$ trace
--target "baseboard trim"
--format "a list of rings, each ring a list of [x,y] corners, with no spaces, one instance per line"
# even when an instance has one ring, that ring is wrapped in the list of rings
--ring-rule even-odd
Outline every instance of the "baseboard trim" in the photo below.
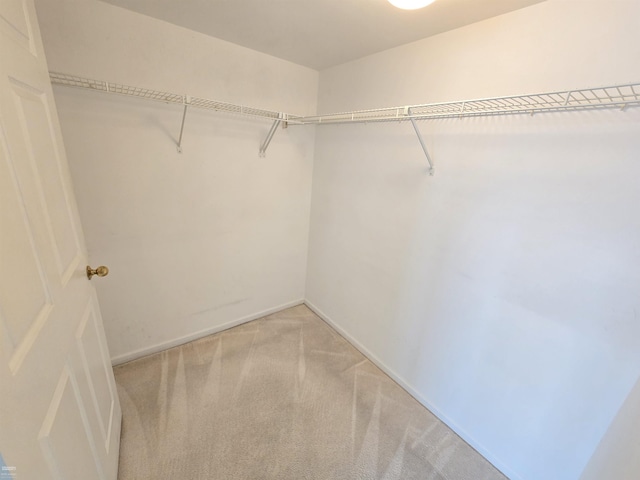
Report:
[[[386,365],[375,355],[359,342],[349,333],[309,300],[305,299],[303,303],[358,350],[373,363],[397,383],[414,398],[444,423],[468,444],[480,454],[496,468],[512,480],[525,480],[519,475],[513,471],[502,461],[485,448],[463,429],[443,413],[442,410],[429,401],[423,396],[410,384],[402,377]]]
[[[288,308],[304,304],[304,300],[301,299],[289,302],[252,314],[218,325],[211,327],[174,339],[163,342],[124,354],[113,357],[111,359],[112,366],[119,365],[181,345],[197,339],[229,329],[247,322],[252,321]]]

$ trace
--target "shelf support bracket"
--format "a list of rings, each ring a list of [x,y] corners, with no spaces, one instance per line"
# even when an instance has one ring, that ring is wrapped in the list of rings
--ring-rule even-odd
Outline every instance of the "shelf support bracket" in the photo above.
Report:
[[[182,119],[181,125],[180,132],[177,144],[177,149],[178,153],[182,153],[182,147],[181,147],[183,136],[185,122],[188,106],[187,100],[185,100]]]
[[[417,136],[423,151],[427,159],[429,166],[429,175],[434,176],[434,168],[433,163],[423,138],[418,128],[417,124],[415,120],[411,115],[411,110],[408,106],[406,109],[406,114],[408,115]]]
[[[266,137],[261,145],[259,152],[259,156],[263,158],[266,156],[266,151],[278,127],[283,121],[282,114],[279,114],[279,118],[274,121]]]

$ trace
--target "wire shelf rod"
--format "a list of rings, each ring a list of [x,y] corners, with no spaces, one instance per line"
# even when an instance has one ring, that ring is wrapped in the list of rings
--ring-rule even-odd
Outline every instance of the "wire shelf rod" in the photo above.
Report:
[[[542,112],[579,111],[590,109],[621,108],[640,105],[640,83],[629,83],[611,86],[538,93],[533,94],[497,97],[451,102],[442,102],[401,107],[380,108],[301,117],[296,118],[295,124],[315,124],[360,123],[394,121],[438,119],[501,115],[532,114]]]
[[[187,105],[191,107],[211,110],[270,120],[281,119],[283,115],[289,123],[295,123],[298,116],[286,114],[279,112],[256,108],[243,105],[239,105],[198,97],[172,93],[102,81],[56,72],[49,72],[52,84],[67,86],[141,98],[167,103]]]

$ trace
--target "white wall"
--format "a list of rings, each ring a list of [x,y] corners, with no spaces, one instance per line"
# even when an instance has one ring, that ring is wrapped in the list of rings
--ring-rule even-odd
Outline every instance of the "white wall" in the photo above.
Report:
[[[604,479],[627,480],[637,480],[640,476],[640,378],[600,443],[596,451],[589,462],[580,480],[600,480]]]
[[[108,277],[94,280],[99,295],[111,354],[116,363],[303,300],[304,293],[314,130],[278,130],[265,158],[258,158],[258,148],[271,125],[267,123],[194,110],[187,115],[182,154],[177,154],[175,144],[183,108],[56,86],[55,96],[92,265],[105,264],[112,269]],[[94,0],[43,0],[36,2],[50,70],[161,90],[176,92],[291,113],[303,114],[315,112],[318,72]]]
[[[56,87],[56,99],[92,263],[110,265],[110,277],[96,280],[112,354],[118,362],[301,300],[305,296],[312,305],[513,479],[577,479],[598,444],[598,451],[585,473],[585,480],[615,472],[608,455],[631,437],[617,426],[631,418],[628,405],[615,417],[640,373],[638,317],[640,234],[638,175],[640,171],[640,111],[634,110],[432,122],[420,124],[437,165],[436,177],[426,176],[426,162],[408,124],[319,128],[313,167],[314,129],[293,127],[278,131],[265,159],[257,158],[257,149],[269,125],[202,112],[189,113],[182,156],[174,151],[181,113],[177,107]],[[451,100],[640,80],[637,2],[552,1],[323,71],[318,97],[321,111]],[[318,75],[314,71],[93,0],[36,1],[50,69],[85,76],[301,114],[315,112]],[[305,272],[312,167],[314,176],[308,268]]]
[[[435,177],[426,176],[426,161],[409,123],[319,127],[316,136],[306,300],[512,479],[577,480],[640,373],[640,220],[637,210],[640,200],[640,109],[617,111],[433,121],[419,124],[436,163]],[[319,112],[485,97],[599,85],[640,80],[639,2],[551,1],[323,71],[320,76]]]

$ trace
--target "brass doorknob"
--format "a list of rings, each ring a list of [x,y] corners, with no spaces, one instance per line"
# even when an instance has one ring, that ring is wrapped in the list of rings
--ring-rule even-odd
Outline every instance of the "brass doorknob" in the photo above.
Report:
[[[90,279],[95,275],[102,277],[106,276],[109,272],[109,269],[105,266],[100,266],[95,269],[93,269],[89,266],[87,266],[86,269],[87,277]]]

